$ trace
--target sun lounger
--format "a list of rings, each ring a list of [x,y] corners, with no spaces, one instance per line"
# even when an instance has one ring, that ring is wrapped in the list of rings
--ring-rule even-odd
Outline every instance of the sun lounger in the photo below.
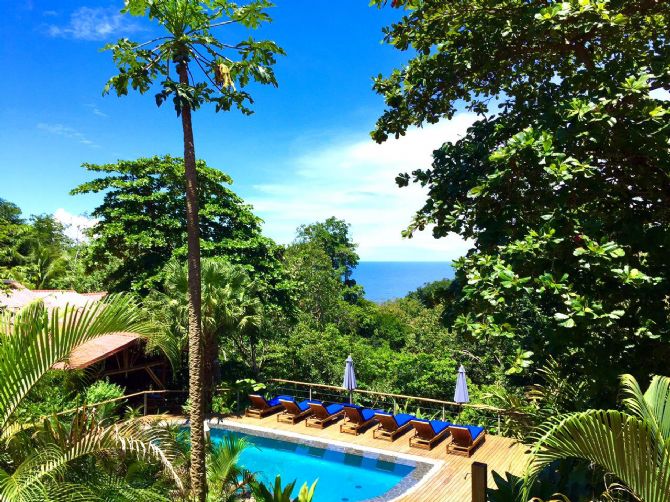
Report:
[[[307,427],[313,427],[322,429],[332,422],[336,421],[344,415],[344,406],[341,404],[331,404],[326,406],[321,403],[308,403],[313,413],[313,414],[308,417],[305,423]]]
[[[430,420],[415,419],[411,423],[415,430],[415,434],[410,438],[409,443],[410,447],[420,448],[430,450],[439,442],[449,434],[449,426],[453,424],[449,422],[437,420]]]
[[[251,403],[251,406],[245,410],[245,416],[259,419],[277,412],[283,410],[283,407],[279,399],[293,399],[293,396],[284,395],[280,395],[267,401],[261,394],[249,394],[249,398]]]
[[[345,421],[340,426],[340,432],[356,435],[362,432],[368,427],[378,422],[374,414],[382,410],[374,410],[354,405],[349,405],[345,404],[344,407]]]
[[[284,411],[277,416],[277,421],[280,422],[295,424],[313,413],[308,403],[320,403],[320,401],[312,400],[305,400],[301,402],[297,402],[296,400],[291,398],[292,399],[279,399],[284,409]]]
[[[473,426],[469,425],[465,426],[453,425],[448,428],[452,437],[451,442],[447,446],[447,453],[456,454],[470,457],[475,448],[484,442],[486,433],[483,427]]]
[[[376,413],[375,416],[379,423],[378,427],[373,430],[373,437],[376,439],[381,439],[389,441],[394,441],[396,437],[400,436],[410,428],[412,427],[411,421],[415,419],[414,415],[404,414],[393,415],[388,413]]]

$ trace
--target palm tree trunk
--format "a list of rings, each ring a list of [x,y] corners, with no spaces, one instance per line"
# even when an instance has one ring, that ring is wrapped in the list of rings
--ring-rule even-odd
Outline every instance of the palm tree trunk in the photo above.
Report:
[[[191,431],[191,456],[190,477],[193,500],[204,502],[206,497],[205,443],[204,430],[203,375],[203,354],[201,312],[200,252],[196,162],[190,105],[184,104],[181,111],[184,145],[184,153],[186,192],[188,283],[189,310],[188,325],[190,423]],[[181,62],[178,66],[180,83],[188,85],[188,62]]]

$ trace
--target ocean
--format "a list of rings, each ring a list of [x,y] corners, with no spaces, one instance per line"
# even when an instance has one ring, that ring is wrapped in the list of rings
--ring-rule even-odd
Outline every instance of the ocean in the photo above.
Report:
[[[383,262],[361,261],[353,273],[353,277],[365,290],[365,296],[369,301],[380,302],[402,297],[426,283],[446,278],[453,278],[454,272],[450,262]]]

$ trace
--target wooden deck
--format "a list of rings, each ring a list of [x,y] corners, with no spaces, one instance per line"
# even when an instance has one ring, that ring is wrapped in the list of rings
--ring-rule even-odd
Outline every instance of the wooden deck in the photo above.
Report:
[[[447,439],[438,444],[432,451],[409,447],[410,432],[400,437],[393,443],[372,438],[372,427],[359,436],[339,433],[339,421],[322,430],[305,427],[304,422],[293,425],[277,422],[275,415],[260,419],[242,417],[227,417],[226,420],[236,421],[240,424],[266,428],[278,431],[288,431],[318,438],[322,440],[344,442],[363,447],[379,449],[421,457],[425,457],[443,462],[434,473],[420,483],[411,493],[398,499],[398,502],[469,502],[471,498],[471,479],[470,474],[472,462],[481,462],[488,465],[488,485],[493,488],[492,470],[504,476],[505,472],[521,475],[527,461],[526,448],[509,438],[487,435],[485,442],[475,452],[470,458],[446,454]]]

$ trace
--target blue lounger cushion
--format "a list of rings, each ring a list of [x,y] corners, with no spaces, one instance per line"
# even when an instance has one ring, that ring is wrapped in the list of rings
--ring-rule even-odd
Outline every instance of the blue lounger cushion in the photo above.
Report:
[[[266,400],[268,405],[271,406],[276,406],[280,404],[280,400],[290,400],[290,401],[294,400],[294,396],[284,395],[279,395],[269,400]]]
[[[435,435],[439,434],[450,426],[455,425],[447,421],[419,419],[415,419],[416,422],[420,422],[425,423],[430,425]]]
[[[327,406],[325,406],[325,408],[329,415],[332,415],[336,413],[341,412],[344,408],[343,404],[339,404],[335,403],[336,404],[331,404]]]
[[[394,415],[395,420],[398,427],[402,427],[403,426],[412,420],[416,419],[413,415],[407,414],[396,414],[398,415]]]
[[[379,413],[386,414],[386,411],[377,409],[377,410],[366,408],[362,406],[351,404],[344,404],[344,407],[356,408],[360,413],[363,420],[367,421],[374,418],[375,414]]]
[[[454,427],[458,427],[468,429],[472,438],[473,441],[480,435],[485,431],[484,427],[469,425],[459,425],[453,424]]]
[[[438,434],[452,425],[451,423],[447,421],[436,420],[432,420],[429,422],[435,433],[436,434]]]
[[[309,409],[309,404],[312,403],[320,404],[323,402],[316,400],[310,400],[308,399],[301,402],[297,402],[293,397],[287,396],[283,396],[285,397],[281,397],[281,401],[289,401],[294,403],[301,411],[305,411]],[[284,398],[287,397],[289,398]]]

